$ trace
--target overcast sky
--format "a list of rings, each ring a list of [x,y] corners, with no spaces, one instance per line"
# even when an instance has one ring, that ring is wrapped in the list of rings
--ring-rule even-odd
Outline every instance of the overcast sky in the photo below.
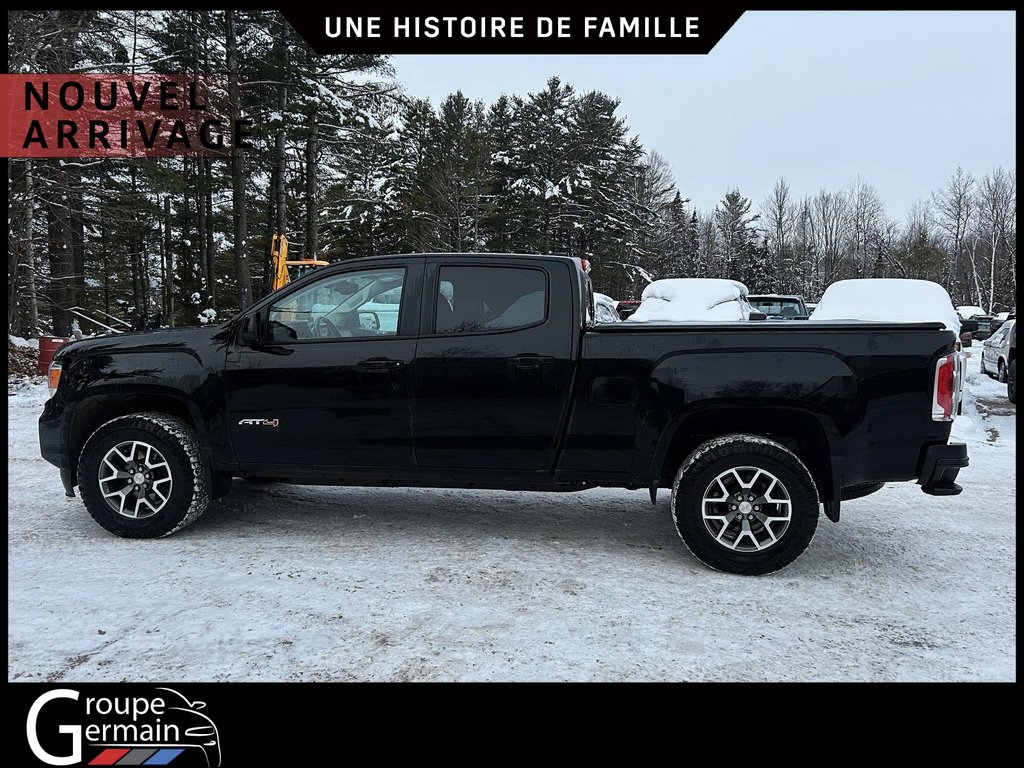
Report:
[[[409,93],[437,103],[453,90],[490,103],[501,93],[523,94],[541,89],[552,74],[582,90],[597,89],[621,99],[620,111],[646,148],[658,151],[671,163],[680,190],[701,209],[709,209],[733,186],[759,204],[782,174],[796,195],[843,187],[859,175],[878,190],[891,216],[900,219],[914,202],[941,186],[958,164],[979,176],[995,166],[1015,167],[1015,15],[1009,12],[746,12],[708,56],[395,56],[393,64]]]

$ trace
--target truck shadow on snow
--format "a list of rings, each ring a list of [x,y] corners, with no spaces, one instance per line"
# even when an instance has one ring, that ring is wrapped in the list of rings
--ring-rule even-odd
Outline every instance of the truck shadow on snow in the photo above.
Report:
[[[705,574],[713,573],[686,551],[673,526],[667,492],[662,492],[656,506],[651,506],[645,493],[616,490],[600,490],[566,494],[438,489],[295,486],[279,484],[253,486],[237,480],[231,495],[214,504],[193,527],[178,534],[174,538],[270,537],[276,543],[317,541],[327,543],[336,537],[373,544],[433,547],[459,542],[484,547],[495,540],[547,545],[572,557],[585,557],[596,552],[661,563]],[[817,575],[826,578],[870,570],[874,575],[886,571],[900,572],[923,556],[888,535],[872,535],[872,523],[850,520],[837,527],[821,516],[815,540],[801,559],[767,579]],[[748,578],[714,572],[725,578]]]
[[[422,549],[470,546],[484,551],[496,541],[524,546],[519,558],[529,559],[534,546],[539,564],[549,564],[552,556],[564,559],[569,569],[573,561],[588,560],[595,556],[619,558],[617,568],[625,561],[670,568],[676,572],[729,579],[749,578],[709,570],[688,552],[674,529],[667,492],[651,507],[645,493],[604,489],[565,494],[441,489],[304,486],[280,484],[252,485],[237,480],[231,495],[215,502],[195,524],[169,538],[147,541],[119,539],[96,527],[78,504],[67,498],[66,523],[76,537],[113,547],[160,548],[172,543],[191,549],[225,545],[237,547],[240,539],[267,550],[297,546],[327,554],[337,542],[367,550],[380,546]],[[780,582],[871,574],[875,577],[913,573],[919,578],[932,556],[924,538],[901,536],[903,521],[872,510],[891,493],[898,495],[896,488],[886,488],[875,498],[848,503],[849,512],[838,526],[821,517],[813,542],[801,558],[783,570],[761,578]]]

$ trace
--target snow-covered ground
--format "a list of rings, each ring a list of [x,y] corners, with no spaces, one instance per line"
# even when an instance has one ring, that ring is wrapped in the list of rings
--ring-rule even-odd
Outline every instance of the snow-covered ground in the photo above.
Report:
[[[965,492],[955,498],[929,498],[914,484],[890,485],[875,495],[845,504],[839,526],[822,519],[811,547],[792,567],[770,577],[739,577],[707,570],[687,554],[672,528],[666,492],[652,508],[643,492],[597,490],[576,494],[248,486],[242,482],[193,527],[166,540],[133,541],[114,538],[92,522],[77,499],[64,499],[56,470],[38,457],[35,421],[47,391],[38,383],[16,385],[9,397],[9,680],[677,680],[1012,681],[1016,679],[1015,410],[1005,399],[1005,387],[977,373],[976,359],[971,361],[965,415],[956,421],[955,435],[970,442],[971,466],[959,475]]]

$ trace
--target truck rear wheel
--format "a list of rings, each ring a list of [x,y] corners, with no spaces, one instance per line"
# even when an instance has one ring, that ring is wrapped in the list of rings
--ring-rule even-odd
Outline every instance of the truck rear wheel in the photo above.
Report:
[[[195,430],[181,419],[163,413],[140,413],[116,418],[103,424],[87,440],[79,459],[78,481],[83,501],[94,520],[111,533],[128,538],[154,538],[171,534],[191,524],[206,510],[210,500],[210,492]]]
[[[782,445],[761,436],[737,434],[712,439],[695,449],[682,464],[674,480],[671,505],[673,517],[679,535],[693,555],[710,567],[727,572],[746,575],[768,574],[789,565],[806,549],[816,529],[819,512],[817,489],[810,473],[798,457]]]

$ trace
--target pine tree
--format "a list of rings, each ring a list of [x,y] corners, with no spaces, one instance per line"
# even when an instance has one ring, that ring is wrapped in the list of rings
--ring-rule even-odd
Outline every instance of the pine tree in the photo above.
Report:
[[[715,223],[719,233],[717,276],[738,279],[737,275],[748,268],[748,264],[752,259],[756,241],[755,224],[761,215],[749,215],[751,201],[740,194],[739,189],[733,189],[727,193],[715,211]]]

